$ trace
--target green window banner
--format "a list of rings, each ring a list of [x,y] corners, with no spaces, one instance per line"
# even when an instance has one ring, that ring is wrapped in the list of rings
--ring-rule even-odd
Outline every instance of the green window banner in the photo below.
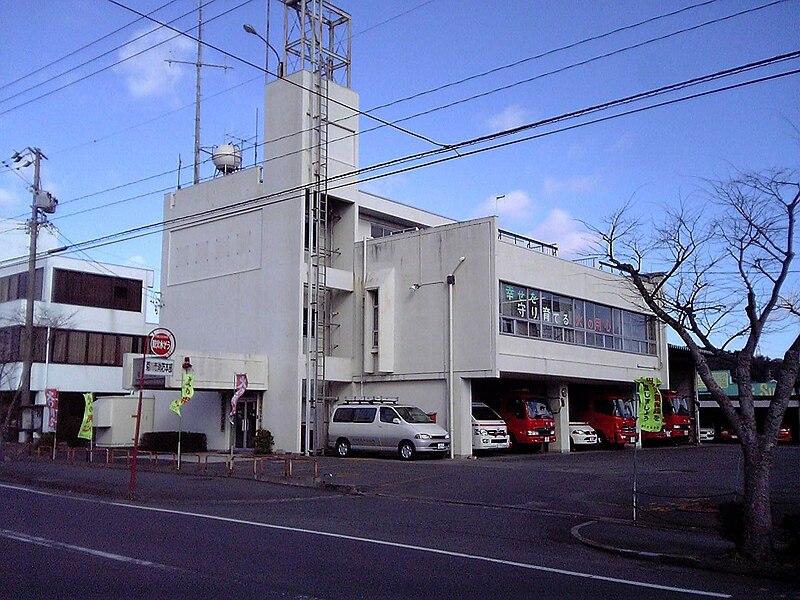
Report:
[[[634,381],[638,384],[639,404],[639,412],[640,426],[642,431],[651,432],[659,432],[662,430],[663,422],[662,398],[659,388],[661,381],[656,378],[639,378]]]
[[[173,401],[170,405],[170,409],[179,416],[181,416],[181,407],[189,401],[194,396],[194,381],[195,377],[194,373],[184,373],[182,380],[182,390],[181,397]]]
[[[88,440],[92,440],[93,436],[93,393],[84,393],[85,405],[84,417],[78,433],[77,437]]]

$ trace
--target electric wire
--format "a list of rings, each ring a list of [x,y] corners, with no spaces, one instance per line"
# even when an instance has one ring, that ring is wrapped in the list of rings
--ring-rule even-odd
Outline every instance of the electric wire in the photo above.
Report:
[[[0,117],[56,93],[119,65],[173,40],[182,35],[193,37],[186,33],[174,28],[164,23],[160,26],[179,33],[177,34],[94,71],[51,90],[6,109],[0,111]],[[211,22],[252,2],[254,0],[244,0],[242,3],[207,20],[206,23]],[[108,52],[114,51],[153,32],[150,31]],[[0,103],[4,102],[29,90],[25,90],[4,99]],[[173,20],[172,23],[191,14],[194,10],[188,12]],[[162,23],[147,15],[136,12],[142,16],[157,23]],[[67,72],[70,72],[84,65],[79,65]],[[189,29],[188,31],[196,28],[196,26]],[[37,84],[30,89],[42,84]]]
[[[132,8],[123,4],[117,0],[105,0],[119,7],[144,17],[171,30],[175,31],[196,42],[202,43],[206,47],[260,71],[277,77],[276,74],[237,55],[229,52],[213,44],[199,40],[194,36],[186,32],[181,32],[168,24],[163,23]],[[350,106],[334,99],[328,98],[328,101],[352,111],[356,114],[360,115],[384,124],[410,136],[415,137],[432,145],[436,146],[443,147],[444,145],[425,136],[393,124],[387,121],[369,113]],[[281,79],[292,85],[309,92],[317,96],[321,96],[321,92],[317,90],[307,88],[303,85],[286,78]]]
[[[777,56],[706,75],[648,91],[545,119],[525,124],[521,126],[467,140],[454,145],[456,149],[461,150],[466,147],[488,142],[499,138],[517,134],[532,129],[554,124],[566,120],[584,116],[645,99],[734,75],[780,62],[800,57],[800,50],[796,52]],[[339,179],[352,177],[404,163],[422,159],[447,152],[443,149],[433,149],[369,166],[337,176],[328,178],[327,183],[331,183]],[[94,207],[59,217],[57,220],[102,209],[108,205]],[[165,192],[172,188],[170,186],[158,191]],[[129,201],[126,199],[113,203],[118,204]],[[151,194],[147,193],[134,198]]]
[[[253,211],[265,206],[303,198],[306,186],[297,186],[274,193],[252,198],[226,206],[214,208],[191,215],[162,220],[98,237],[70,246],[53,250],[42,254],[42,256],[59,253],[73,253],[79,249],[88,250],[135,239],[162,232],[162,228],[171,228],[206,222],[216,219],[222,214],[228,217]],[[449,155],[425,162],[407,166],[385,173],[379,173],[363,179],[359,178],[359,182],[366,182],[494,150],[622,117],[711,95],[799,74],[800,68],[695,93],[601,117],[553,130],[522,137],[488,146],[473,149],[459,155]],[[13,266],[26,263],[26,259],[21,260],[10,259],[0,262],[0,266]],[[346,174],[329,178],[330,181],[357,176],[360,169]],[[327,187],[333,190],[353,185],[351,180]],[[476,144],[477,137],[459,144],[464,147]],[[520,128],[506,129],[506,135],[513,135]],[[410,157],[401,157],[394,162],[399,163]],[[550,120],[556,122],[561,117],[556,117]],[[497,132],[494,137],[500,136],[502,132]]]
[[[4,84],[0,84],[0,90],[10,87],[57,64],[115,35],[143,20],[143,18],[139,17],[116,29],[42,66],[14,80]],[[153,10],[148,14],[155,14],[179,0],[169,0],[168,2]],[[104,53],[91,60],[96,60],[106,54],[108,53]],[[61,73],[57,78],[67,73]],[[0,100],[1,103],[6,100]],[[115,50],[120,48],[118,46]]]
[[[394,123],[401,122],[425,115],[498,92],[520,84],[529,82],[582,65],[615,55],[641,46],[726,20],[787,1],[779,0],[758,7],[711,20],[695,26],[650,39],[635,45],[626,47],[576,63],[571,64],[556,70],[544,73],[520,82],[498,88],[429,109],[398,119]],[[404,102],[410,99],[418,97],[515,66],[593,41],[624,31],[628,30],[690,10],[717,2],[719,0],[706,0],[706,1],[674,11],[653,17],[600,34],[583,39],[552,50],[479,73],[455,82],[450,83],[405,97],[369,110],[369,112]],[[273,143],[310,131],[310,129],[305,129],[293,134],[289,134],[265,141],[254,146],[266,148],[266,144]],[[63,205],[79,199],[87,198],[121,188],[118,186],[62,202]],[[292,152],[271,158],[266,161],[287,157],[295,153],[306,151],[306,147]],[[370,133],[385,126],[380,124],[361,131],[358,134]],[[194,105],[192,103],[161,116],[165,116]],[[355,134],[347,134],[332,141],[345,140]],[[133,185],[149,178],[145,178],[129,183]],[[225,93],[224,89],[223,91],[208,98]],[[162,117],[158,116],[148,122]],[[93,143],[88,141],[82,145]],[[177,173],[176,169],[169,173]],[[169,174],[165,172],[158,176]],[[372,27],[384,24],[385,22]]]
[[[653,38],[599,55],[519,81],[409,115],[392,122],[398,123],[477,99],[577,67],[641,47],[645,45],[670,38],[691,31],[750,13],[788,1],[789,0],[778,0],[761,6],[731,14]],[[480,77],[486,74],[569,48],[622,31],[694,8],[710,4],[719,0],[708,0],[708,1],[666,14],[654,17],[573,43],[554,50],[531,57],[463,79],[461,82]],[[310,131],[310,129],[306,129],[265,141],[257,145],[266,147],[266,144],[273,143]],[[73,201],[90,197],[125,187],[124,185],[118,186],[62,202],[63,205]],[[306,151],[306,147],[266,159],[265,163]],[[130,185],[169,174],[173,174],[178,171],[175,169],[131,182]],[[378,108],[386,107],[426,93],[422,92],[415,95],[400,99],[393,103],[385,104]],[[369,133],[385,126],[383,123],[359,132],[359,134]],[[353,137],[352,132],[331,141],[336,142]],[[455,82],[434,89],[433,91],[459,83]],[[207,163],[210,159],[202,162]]]
[[[599,34],[587,37],[560,47],[514,61],[505,65],[500,66],[422,91],[368,109],[374,111],[389,107],[471,81],[539,59],[623,32],[630,30],[689,11],[715,3],[720,0],[707,0],[702,2],[627,25]],[[720,22],[787,2],[792,0],[776,0],[770,3],[711,20],[701,24],[672,34],[675,35]],[[654,38],[653,41],[664,38]]]

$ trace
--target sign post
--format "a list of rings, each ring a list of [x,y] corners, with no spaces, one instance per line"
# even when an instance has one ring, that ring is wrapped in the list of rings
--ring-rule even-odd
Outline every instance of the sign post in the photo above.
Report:
[[[175,349],[176,344],[175,337],[170,330],[163,328],[155,328],[147,336],[144,345],[142,355],[142,364],[140,373],[138,402],[137,407],[133,452],[129,490],[131,496],[135,495],[136,479],[136,473],[141,417],[145,371],[145,367],[148,351],[153,354],[158,358],[167,359],[171,356]]]

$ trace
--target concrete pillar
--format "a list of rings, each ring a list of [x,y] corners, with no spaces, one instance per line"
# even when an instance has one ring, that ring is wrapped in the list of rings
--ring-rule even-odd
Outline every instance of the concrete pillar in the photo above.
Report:
[[[549,445],[550,452],[569,452],[569,399],[568,386],[565,381],[548,382],[547,391],[547,395],[548,405],[555,418],[555,425],[557,442]]]
[[[454,393],[454,439],[450,441],[453,445],[454,457],[459,458],[471,457],[472,453],[472,438],[471,415],[472,393],[471,380],[462,378],[456,375],[454,381],[453,389]]]

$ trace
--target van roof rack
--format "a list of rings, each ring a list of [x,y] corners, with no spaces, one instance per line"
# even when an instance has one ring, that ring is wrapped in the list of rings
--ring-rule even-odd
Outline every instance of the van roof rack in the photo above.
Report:
[[[355,396],[357,397],[349,398],[345,397],[345,404],[397,404],[399,400],[399,397],[373,396]]]

